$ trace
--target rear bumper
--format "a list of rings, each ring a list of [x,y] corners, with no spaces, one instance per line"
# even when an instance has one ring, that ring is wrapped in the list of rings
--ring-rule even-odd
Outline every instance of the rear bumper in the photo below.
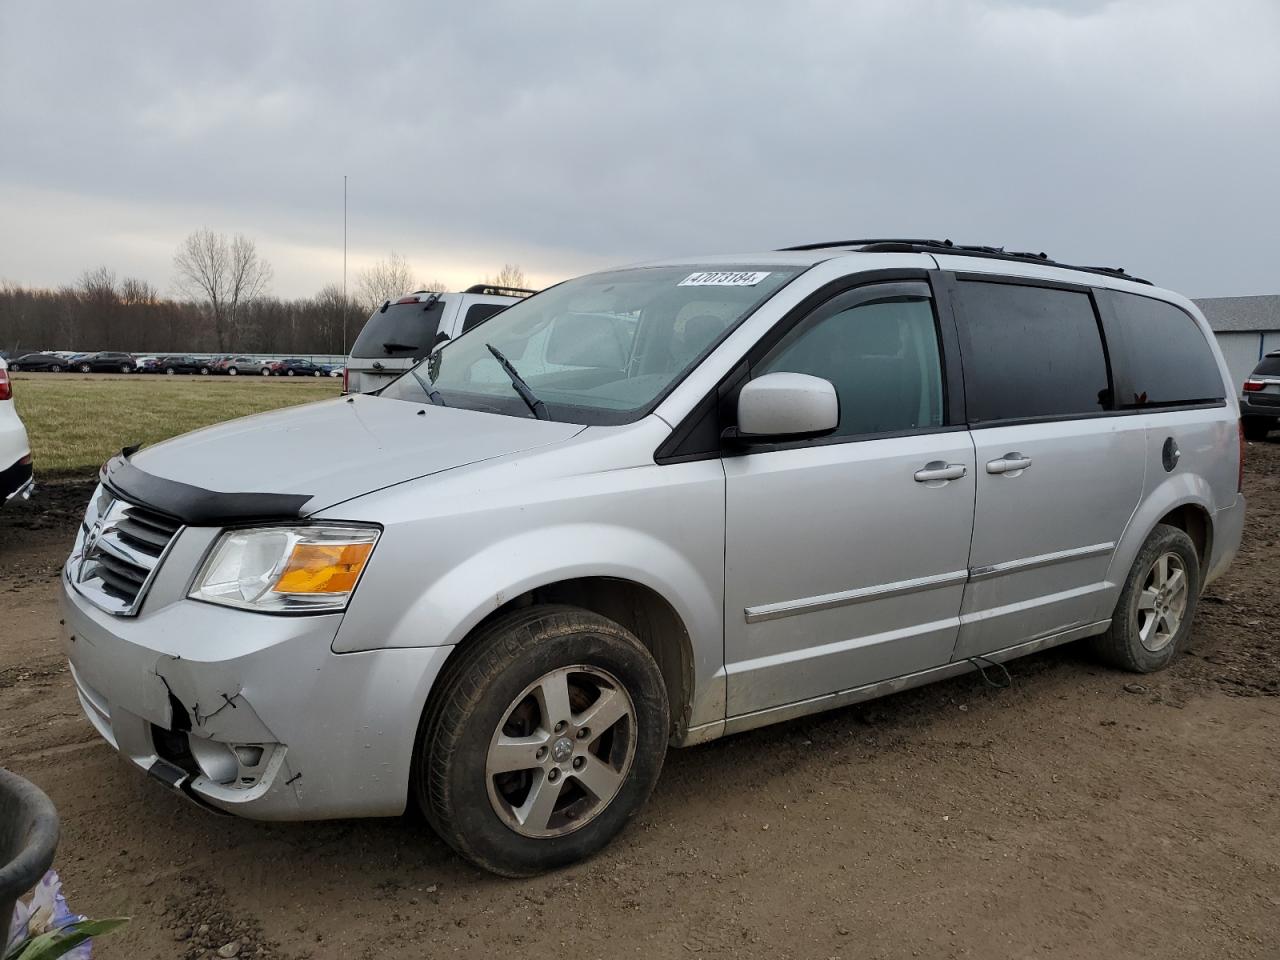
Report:
[[[0,472],[0,503],[19,498],[25,499],[29,498],[34,488],[33,477],[33,466],[28,456],[20,460]]]
[[[329,649],[342,616],[271,617],[183,599],[136,618],[113,617],[92,605],[72,589],[63,573],[61,596],[64,647],[83,712],[102,737],[131,763],[204,805],[253,819],[280,820],[397,815],[405,810],[417,725],[427,696],[449,648],[405,648],[336,655]]]
[[[1273,395],[1243,394],[1239,399],[1240,412],[1242,416],[1256,416],[1280,419],[1280,395]]]

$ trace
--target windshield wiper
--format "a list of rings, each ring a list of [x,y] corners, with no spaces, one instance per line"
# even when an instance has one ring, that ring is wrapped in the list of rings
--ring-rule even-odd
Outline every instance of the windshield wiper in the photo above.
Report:
[[[507,358],[494,345],[485,343],[486,347],[494,357],[511,380],[513,387],[537,419],[544,420],[551,420],[550,415],[544,402],[538,399],[527,383]]]
[[[438,390],[418,373],[416,368],[410,368],[409,371],[417,382],[432,404],[443,407],[447,405],[440,394]]]
[[[411,345],[395,342],[386,342],[381,345],[385,353],[390,354],[399,351],[407,351],[419,349],[418,345]]]

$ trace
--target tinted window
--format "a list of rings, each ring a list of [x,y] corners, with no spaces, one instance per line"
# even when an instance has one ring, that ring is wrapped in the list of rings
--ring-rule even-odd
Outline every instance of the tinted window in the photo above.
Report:
[[[475,304],[468,309],[465,315],[462,332],[466,332],[484,320],[506,308],[506,304]]]
[[[1050,417],[1067,417],[1098,413],[1110,407],[1110,390],[1106,358],[1097,321],[1090,296],[1078,292],[1001,283],[963,281],[957,284],[957,297],[965,348],[963,358],[968,416],[971,422]]]
[[[350,351],[353,357],[374,358],[425,356],[435,344],[436,334],[448,301],[442,299],[422,303],[394,304],[374,312],[368,320]]]
[[[1111,293],[1119,333],[1126,345],[1119,405],[1126,408],[1166,405],[1224,399],[1224,382],[1209,344],[1193,319],[1173,304],[1135,294]]]
[[[1253,372],[1255,375],[1272,377],[1276,376],[1280,376],[1280,356],[1267,356],[1257,366]]]
[[[941,365],[931,302],[922,298],[861,304],[823,318],[821,310],[812,320],[800,323],[754,371],[754,376],[772,372],[796,372],[820,377],[834,384],[839,400],[840,421],[834,436],[866,435],[941,426],[943,416]]]

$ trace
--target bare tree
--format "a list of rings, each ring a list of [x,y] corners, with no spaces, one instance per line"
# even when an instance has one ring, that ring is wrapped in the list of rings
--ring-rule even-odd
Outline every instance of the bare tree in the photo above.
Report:
[[[356,298],[366,312],[375,309],[388,300],[397,298],[405,293],[424,288],[415,284],[414,272],[405,257],[392,251],[387,258],[377,260],[374,264],[357,275],[356,288]]]
[[[138,305],[154,305],[160,302],[160,292],[156,287],[147,281],[139,278],[129,277],[122,281],[119,290],[120,298],[124,304],[131,306]]]
[[[174,257],[175,286],[187,296],[206,305],[212,318],[218,352],[225,352],[229,341],[235,338],[238,332],[237,324],[242,308],[264,294],[274,273],[270,264],[258,256],[254,242],[239,233],[231,239],[205,228],[193,232],[183,241]]]
[[[522,269],[516,264],[505,264],[496,277],[486,278],[484,282],[488,285],[507,288],[525,288],[526,281]]]

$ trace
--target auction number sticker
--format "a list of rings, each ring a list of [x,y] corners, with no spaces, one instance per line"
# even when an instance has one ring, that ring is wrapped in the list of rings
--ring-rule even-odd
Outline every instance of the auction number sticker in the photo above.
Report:
[[[722,271],[720,272],[707,272],[693,273],[680,282],[678,286],[755,286],[771,274],[768,272],[744,272]]]

